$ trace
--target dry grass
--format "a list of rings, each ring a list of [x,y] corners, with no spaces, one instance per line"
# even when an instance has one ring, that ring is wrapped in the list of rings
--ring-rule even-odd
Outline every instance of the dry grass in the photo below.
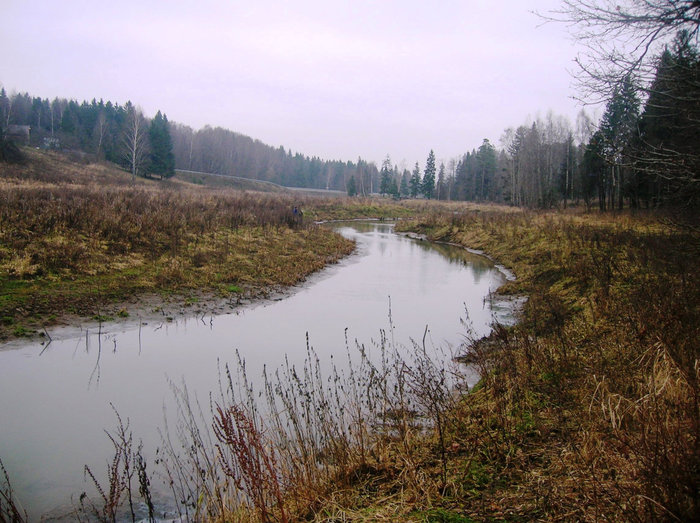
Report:
[[[430,202],[339,201],[297,200],[307,216],[325,218],[420,215],[417,221],[400,223],[401,228],[484,251],[515,271],[519,279],[501,290],[529,296],[520,324],[509,329],[497,327],[487,340],[466,340],[464,359],[479,370],[481,382],[465,394],[463,368],[448,355],[435,358],[424,344],[397,348],[384,336],[372,350],[347,346],[351,363],[322,376],[317,356],[309,347],[305,368],[283,367],[267,377],[264,391],[250,390],[242,362],[236,372],[225,371],[218,396],[203,410],[181,388],[175,389],[180,415],[166,435],[159,465],[169,478],[183,519],[222,521],[481,521],[485,520],[652,521],[699,520],[698,485],[700,430],[700,278],[696,270],[700,251],[699,227],[691,219],[647,214],[538,213]],[[139,253],[143,267],[156,267],[154,285],[168,286],[193,280],[200,260],[221,259],[222,267],[244,267],[256,254],[299,263],[307,247],[328,236],[284,219],[292,200],[184,190],[155,191],[149,187],[98,189],[84,186],[51,192],[40,186],[0,190],[15,216],[23,216],[20,194],[30,196],[25,219],[45,232],[34,236],[32,227],[16,227],[3,219],[0,234],[13,255],[1,258],[12,285],[36,278],[48,279],[72,262],[71,275],[89,267],[100,277],[100,264],[90,265],[97,245],[108,252],[103,264]],[[288,270],[264,269],[253,263],[250,270],[206,282],[293,282]],[[158,217],[160,226],[142,234],[132,233]],[[86,200],[99,200],[101,212],[96,214]],[[46,274],[30,274],[39,262]],[[43,241],[40,251],[30,251],[34,241]],[[314,259],[320,264],[328,260],[323,253]]]
[[[9,476],[1,459],[0,460],[0,522],[5,523],[21,523],[28,520],[28,515],[15,495]]]
[[[449,414],[457,408],[457,399],[452,390],[464,377],[455,372],[450,355],[432,354],[432,349],[419,344],[409,348],[394,346],[385,336],[372,347],[347,345],[348,362],[324,375],[317,355],[308,345],[306,363],[301,369],[286,364],[266,377],[261,391],[254,390],[246,378],[244,362],[231,369],[225,367],[218,397],[211,400],[209,415],[189,396],[185,387],[174,388],[180,415],[167,434],[162,463],[173,489],[172,500],[180,500],[177,516],[191,520],[234,521],[327,521],[330,517],[356,521],[364,513],[366,517],[409,518],[416,509],[428,507],[451,487],[451,434],[458,428]]]
[[[195,291],[219,295],[254,296],[273,287],[297,284],[309,274],[351,252],[352,243],[293,214],[293,208],[308,203],[293,196],[219,190],[141,180],[131,187],[129,175],[106,165],[81,165],[55,154],[30,152],[31,161],[22,166],[1,166],[0,201],[0,337],[24,334],[56,320],[61,310],[88,317],[110,309],[114,314],[128,298],[145,293],[186,294]]]
[[[490,471],[485,491],[461,499],[460,505],[477,517],[524,517],[528,519],[611,520],[696,520],[700,515],[697,497],[699,460],[698,361],[700,354],[700,279],[696,271],[700,240],[695,224],[653,215],[518,214],[483,213],[456,216],[434,215],[408,228],[421,230],[436,239],[453,241],[487,251],[518,272],[519,281],[506,287],[507,291],[528,293],[529,301],[521,324],[510,330],[499,329],[488,341],[472,344],[470,359],[481,367],[481,390],[464,398],[460,417],[466,422],[465,443]]]

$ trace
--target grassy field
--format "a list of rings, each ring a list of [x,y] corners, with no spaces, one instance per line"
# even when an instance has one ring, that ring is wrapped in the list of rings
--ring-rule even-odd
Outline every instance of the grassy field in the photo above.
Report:
[[[700,280],[696,270],[700,239],[697,223],[666,214],[585,214],[577,211],[536,213],[490,206],[422,204],[422,215],[399,223],[400,230],[424,233],[430,238],[484,250],[515,271],[519,279],[502,287],[501,292],[529,296],[520,324],[510,328],[497,327],[487,339],[466,338],[461,359],[431,357],[424,344],[416,343],[408,357],[386,337],[375,342],[382,363],[369,362],[362,347],[347,346],[360,360],[347,371],[336,370],[322,377],[318,358],[310,348],[305,369],[283,368],[268,379],[262,395],[239,396],[228,367],[220,390],[225,391],[212,403],[213,426],[201,427],[186,392],[176,393],[183,419],[177,442],[164,450],[161,464],[174,485],[183,518],[217,521],[396,521],[443,522],[502,521],[693,521],[698,519],[699,422]],[[478,370],[480,381],[470,389],[466,385],[465,363]],[[100,504],[101,514],[110,514],[113,506]],[[125,460],[132,451],[120,448]]]
[[[285,188],[275,184],[249,179],[222,175],[201,173],[181,170],[177,170],[175,176],[177,180],[196,185],[212,187],[219,187],[245,191],[268,192],[280,193],[285,192],[289,192]]]
[[[310,220],[402,217],[396,228],[483,251],[515,272],[518,279],[503,286],[501,293],[528,296],[520,323],[510,328],[496,326],[488,339],[471,339],[467,330],[461,359],[433,359],[419,341],[407,357],[384,337],[376,342],[383,361],[375,365],[363,357],[363,347],[347,346],[360,360],[348,370],[321,376],[316,355],[309,349],[306,369],[284,369],[269,378],[263,394],[240,398],[228,368],[212,402],[213,426],[201,427],[186,392],[175,392],[182,417],[175,442],[163,450],[158,472],[170,478],[184,518],[217,521],[408,521],[435,522],[510,521],[697,521],[700,459],[700,228],[695,217],[660,213],[586,213],[576,210],[535,213],[508,208],[437,202],[346,199],[328,200],[196,189],[176,182],[164,185],[143,181],[133,188],[109,168],[102,174],[50,158],[60,169],[59,181],[34,166],[3,174],[0,190],[0,284],[7,331],[32,316],[44,322],[57,298],[91,315],[97,303],[116,302],[141,291],[184,292],[199,286],[224,294],[291,284],[353,248],[330,232],[306,225]],[[103,490],[116,495],[86,502],[87,510],[108,521],[132,492],[125,474],[139,470],[140,456],[124,433],[115,439],[115,468]],[[478,371],[480,382],[467,390],[465,362]],[[304,210],[305,224],[297,223],[290,211],[295,204]]]
[[[175,181],[162,183],[138,178],[133,186],[129,174],[108,165],[83,165],[65,156],[28,150],[29,161],[26,165],[0,166],[0,339],[30,334],[60,321],[63,314],[105,318],[130,314],[124,303],[147,294],[177,301],[199,299],[203,294],[212,297],[255,297],[295,283],[352,251],[353,244],[326,229],[314,225],[311,219],[300,220],[293,215],[294,206],[310,207],[313,200],[285,194],[271,194],[202,187]]]
[[[697,273],[700,237],[697,225],[667,214],[584,214],[576,211],[536,213],[494,207],[454,206],[433,205],[414,221],[402,221],[398,228],[485,251],[515,271],[519,279],[504,286],[501,292],[528,295],[521,323],[511,328],[497,327],[488,339],[467,339],[460,362],[432,359],[419,342],[408,359],[385,338],[376,343],[384,356],[379,366],[364,359],[346,375],[320,376],[311,351],[306,369],[289,369],[269,379],[265,399],[224,397],[216,404],[214,434],[218,451],[207,451],[198,429],[182,440],[182,447],[201,449],[189,456],[189,463],[215,463],[200,483],[188,484],[177,466],[167,470],[180,485],[187,485],[178,496],[206,500],[193,508],[195,518],[234,521],[399,521],[444,522],[501,521],[694,521],[700,516],[697,493],[700,464],[699,382],[700,278]],[[479,370],[480,382],[467,392],[464,362]],[[273,414],[260,417],[265,402]]]
[[[700,233],[695,218],[658,214],[508,213],[490,211],[457,215],[434,214],[399,227],[425,233],[433,240],[448,241],[486,251],[516,272],[518,279],[501,290],[529,296],[521,323],[512,329],[497,329],[489,339],[472,342],[467,359],[481,370],[479,389],[462,397],[449,418],[455,420],[446,446],[457,449],[448,466],[451,472],[436,507],[453,516],[427,520],[462,521],[458,518],[524,520],[621,520],[632,521],[697,520],[700,516],[697,493],[700,467],[699,367],[700,347],[700,278],[697,270],[700,253]],[[440,489],[426,489],[437,496]]]

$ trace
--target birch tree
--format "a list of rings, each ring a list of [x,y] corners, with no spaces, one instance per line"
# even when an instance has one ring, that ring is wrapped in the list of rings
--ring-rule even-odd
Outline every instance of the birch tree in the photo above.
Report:
[[[101,160],[103,149],[103,144],[104,140],[107,130],[108,123],[104,111],[100,110],[98,115],[93,133],[97,142],[96,147],[96,157]]]
[[[135,107],[128,101],[125,107],[126,111],[126,118],[123,137],[123,143],[125,158],[132,175],[132,184],[135,180],[135,177],[141,173],[145,172],[145,168],[148,155],[148,126],[141,110]]]

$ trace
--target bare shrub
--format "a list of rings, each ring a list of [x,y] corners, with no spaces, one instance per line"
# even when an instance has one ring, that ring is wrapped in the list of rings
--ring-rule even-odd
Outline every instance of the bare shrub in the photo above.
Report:
[[[312,515],[344,488],[348,491],[374,477],[407,479],[416,492],[438,492],[446,486],[449,438],[458,431],[458,424],[447,413],[456,406],[455,386],[462,376],[449,355],[434,352],[426,340],[408,347],[397,346],[382,332],[379,341],[369,347],[347,343],[347,364],[331,363],[325,376],[321,362],[308,341],[304,366],[298,368],[287,362],[270,374],[264,372],[262,390],[256,391],[247,377],[245,362],[239,358],[235,371],[224,365],[217,400],[210,399],[209,412],[205,414],[196,399],[189,395],[185,386],[173,388],[178,406],[178,419],[173,431],[167,428],[163,436],[162,462],[166,479],[179,503],[180,516],[188,519],[219,518],[252,510],[260,521],[287,521]],[[441,461],[439,482],[420,472],[424,447],[417,442],[426,437],[433,441]],[[388,454],[396,455],[396,462],[386,460]]]
[[[107,468],[107,485],[103,486],[88,465],[84,466],[85,478],[89,478],[97,493],[99,500],[95,500],[85,492],[80,495],[78,510],[76,516],[80,519],[85,518],[95,518],[99,521],[112,522],[125,519],[124,511],[132,521],[137,521],[134,504],[137,499],[142,499],[148,510],[148,521],[154,521],[154,506],[151,498],[150,487],[150,479],[146,471],[146,461],[142,454],[142,445],[134,446],[133,435],[129,428],[129,419],[125,424],[112,404],[118,423],[115,433],[106,432],[114,448],[114,455]],[[138,490],[135,489],[138,482]]]
[[[224,474],[233,480],[236,487],[250,500],[257,511],[261,521],[269,521],[273,505],[279,512],[279,521],[288,522],[285,510],[277,463],[274,449],[270,449],[261,431],[256,427],[256,423],[248,416],[242,407],[232,404],[225,409],[217,405],[213,428],[215,435],[220,443],[216,445],[220,461]]]
[[[1,459],[0,460],[0,523],[22,523],[29,520],[27,513],[22,507],[19,501],[16,497],[13,490],[8,473]]]

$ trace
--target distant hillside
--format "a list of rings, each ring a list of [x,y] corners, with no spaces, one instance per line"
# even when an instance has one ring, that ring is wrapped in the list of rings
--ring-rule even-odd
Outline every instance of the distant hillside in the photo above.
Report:
[[[186,186],[191,184],[218,187],[226,187],[241,190],[264,192],[284,192],[288,189],[265,182],[227,177],[178,172],[175,177],[164,181],[141,178],[132,179],[131,173],[116,164],[107,161],[95,162],[84,154],[76,152],[49,151],[22,146],[21,151],[25,161],[20,164],[0,163],[0,178],[9,181],[32,181],[40,183],[82,185],[121,186],[135,184],[143,187],[159,185]]]
[[[39,150],[23,146],[21,151],[26,160],[21,164],[14,164],[0,163],[0,178],[7,180],[19,180],[53,184],[102,185],[128,185],[133,184],[131,174],[120,167],[110,162],[88,163],[82,154]],[[154,185],[162,182],[137,177],[133,182],[140,186]]]
[[[215,174],[184,170],[176,169],[175,179],[198,185],[204,185],[214,187],[224,187],[242,190],[264,192],[288,192],[288,189],[279,185],[269,182],[220,174]]]
[[[355,162],[329,161],[315,157],[310,158],[300,153],[294,153],[282,147],[275,148],[244,135],[218,127],[214,128],[207,126],[197,131],[180,124],[171,124],[171,133],[177,169],[223,174],[271,182],[282,186],[324,189],[346,190],[347,182],[354,176],[359,185],[360,176],[365,180],[364,186],[379,189],[379,173],[375,165],[359,159]]]
[[[379,188],[379,174],[376,166],[359,158],[356,162],[331,161],[292,152],[281,146],[276,148],[231,130],[207,126],[199,130],[194,130],[186,125],[170,122],[164,117],[171,136],[176,169],[226,175],[272,183],[283,186],[346,191],[348,181],[354,177],[360,193],[369,193]],[[110,161],[128,168],[130,160],[124,146],[129,130],[129,111],[135,107],[130,101],[123,105],[94,99],[90,102],[56,98],[52,100],[33,97],[26,93],[16,93],[9,95],[0,88],[0,125],[31,126],[28,145],[54,148],[65,151],[80,151],[97,159]],[[147,127],[151,123],[147,117],[144,122]],[[215,183],[213,177],[206,180]]]

